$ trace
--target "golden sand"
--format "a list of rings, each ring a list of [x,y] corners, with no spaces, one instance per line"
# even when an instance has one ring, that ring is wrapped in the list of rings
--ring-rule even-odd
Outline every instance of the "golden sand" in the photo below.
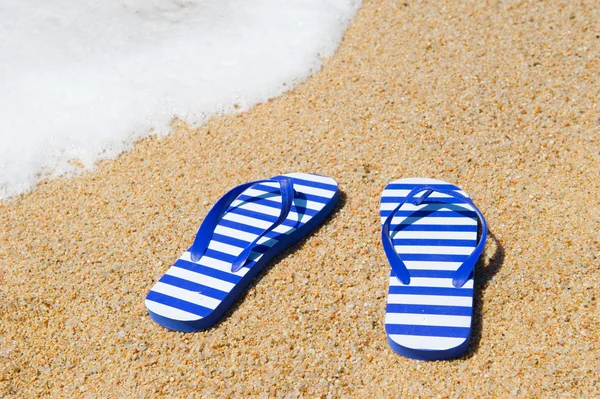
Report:
[[[171,136],[143,140],[130,152],[73,178],[58,178],[42,183],[32,192],[0,206],[0,267],[5,277],[0,283],[0,398],[50,397],[333,397],[549,397],[600,397],[600,304],[600,9],[596,0],[566,1],[367,1],[348,30],[341,46],[320,72],[289,93],[243,113],[216,118],[198,129],[178,121]],[[380,243],[379,199],[384,186],[392,179],[417,176],[441,179],[463,187],[486,216],[491,235],[477,273],[474,330],[468,354],[454,361],[422,362],[400,357],[387,346],[384,323],[389,267]],[[150,321],[143,302],[148,289],[191,242],[204,214],[223,193],[240,183],[293,171],[320,173],[336,178],[343,194],[339,206],[318,230],[276,258],[214,329],[191,334],[171,332]]]

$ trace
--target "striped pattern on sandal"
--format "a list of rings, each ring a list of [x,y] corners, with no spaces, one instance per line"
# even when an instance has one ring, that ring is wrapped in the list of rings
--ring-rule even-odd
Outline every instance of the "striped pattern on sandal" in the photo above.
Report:
[[[338,199],[338,184],[329,177],[304,173],[291,173],[265,181],[260,181],[244,190],[223,211],[208,237],[206,247],[195,262],[191,251],[196,243],[173,264],[148,293],[145,302],[152,319],[167,328],[184,331],[194,331],[207,328],[214,324],[264,266],[278,253],[309,233],[330,213]],[[287,215],[282,220],[282,193],[277,179],[290,181],[293,185],[293,195]],[[232,270],[232,266],[244,249],[256,241],[242,267],[237,271]]]
[[[380,207],[381,222],[383,227],[388,220],[388,233],[396,255],[410,280],[408,284],[403,283],[392,269],[390,275],[385,324],[389,345],[397,352],[408,357],[426,360],[446,359],[458,356],[467,349],[471,331],[474,273],[467,271],[464,280],[458,288],[453,282],[459,268],[470,258],[474,258],[473,265],[483,249],[484,242],[478,247],[478,211],[466,194],[454,185],[438,180],[422,178],[393,180],[385,189],[382,195]],[[486,222],[481,214],[483,226]],[[450,192],[453,196],[439,191]],[[393,269],[393,262],[388,254]]]

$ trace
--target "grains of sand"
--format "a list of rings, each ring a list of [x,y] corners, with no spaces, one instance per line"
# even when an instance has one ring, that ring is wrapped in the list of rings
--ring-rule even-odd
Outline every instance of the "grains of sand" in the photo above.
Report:
[[[340,48],[318,73],[285,95],[243,113],[216,118],[198,129],[177,121],[172,136],[142,140],[131,152],[74,178],[57,178],[40,184],[34,191],[0,206],[0,267],[5,273],[0,285],[0,397],[321,397],[599,397],[600,339],[600,234],[600,8],[597,1],[373,1],[367,0],[348,30]],[[454,361],[422,362],[399,357],[388,346],[383,328],[389,268],[380,243],[378,205],[381,190],[391,179],[413,176],[432,177],[455,183],[466,190],[486,216],[492,234],[477,273],[474,327],[471,347],[466,355]],[[338,180],[343,196],[332,216],[315,232],[277,257],[214,329],[192,334],[170,332],[151,321],[142,302],[151,285],[192,241],[198,225],[214,201],[236,184],[293,171],[325,174]]]

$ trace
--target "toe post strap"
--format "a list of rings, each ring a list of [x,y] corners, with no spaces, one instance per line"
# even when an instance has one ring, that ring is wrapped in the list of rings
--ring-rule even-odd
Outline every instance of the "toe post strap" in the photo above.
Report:
[[[411,190],[400,204],[391,212],[385,220],[382,227],[382,241],[385,253],[393,271],[399,281],[406,285],[410,284],[410,274],[404,262],[396,251],[390,235],[390,230],[392,219],[404,204],[409,203],[419,206],[434,192],[442,193],[463,201],[467,204],[471,206],[476,213],[481,224],[481,229],[482,233],[475,249],[457,270],[454,274],[453,279],[453,284],[456,288],[460,288],[468,281],[479,258],[484,249],[487,236],[487,223],[481,211],[476,207],[471,199],[453,190],[445,190],[435,188],[425,185],[415,187]],[[425,192],[417,198],[417,194]]]
[[[294,185],[292,179],[284,176],[279,176],[272,179],[250,182],[239,186],[231,190],[218,200],[208,213],[201,225],[196,235],[194,242],[189,250],[192,262],[197,262],[205,253],[212,238],[215,228],[233,202],[246,190],[257,184],[264,183],[278,183],[278,191],[282,198],[280,212],[277,220],[256,237],[254,241],[244,248],[232,264],[232,272],[234,273],[240,270],[245,264],[253,249],[261,238],[281,224],[287,217],[291,209],[295,195]]]

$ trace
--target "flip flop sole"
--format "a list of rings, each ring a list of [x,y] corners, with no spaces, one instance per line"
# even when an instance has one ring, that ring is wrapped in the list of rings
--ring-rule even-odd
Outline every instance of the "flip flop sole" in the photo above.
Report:
[[[385,324],[388,343],[394,351],[406,357],[424,360],[439,360],[457,357],[468,349],[471,332],[473,297],[473,273],[461,288],[454,287],[452,280],[454,273],[475,249],[478,235],[478,218],[473,208],[462,200],[435,191],[420,205],[406,203],[397,211],[392,220],[390,234],[395,250],[404,262],[410,274],[410,284],[404,284],[397,279],[393,270],[390,274]],[[384,190],[381,201],[380,212],[382,223],[413,189],[420,186],[428,186],[435,189],[457,192],[468,198],[459,188],[444,181],[420,178],[394,180]]]
[[[198,261],[192,262],[190,252],[186,251],[167,271],[149,292],[144,302],[153,321],[169,329],[188,332],[206,329],[214,325],[265,266],[279,253],[307,235],[323,221],[334,208],[339,197],[337,182],[325,176],[301,173],[283,175],[292,179],[296,193],[290,212],[284,222],[261,238],[253,250],[246,265],[237,272],[231,272],[232,265],[237,256],[276,219],[280,211],[282,198],[275,183],[259,183],[246,190],[233,202],[217,225],[206,252]]]

